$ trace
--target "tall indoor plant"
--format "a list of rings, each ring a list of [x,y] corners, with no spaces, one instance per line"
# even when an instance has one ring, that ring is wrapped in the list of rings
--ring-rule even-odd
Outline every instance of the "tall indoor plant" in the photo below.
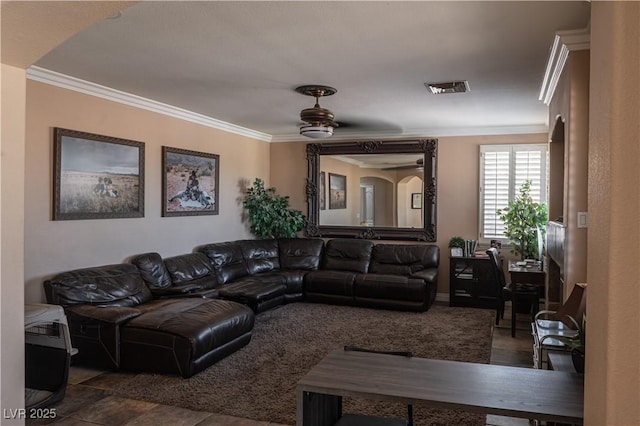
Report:
[[[523,183],[519,190],[519,193],[514,200],[508,202],[508,207],[501,209],[496,212],[500,220],[504,221],[505,227],[504,235],[510,240],[513,245],[513,254],[520,255],[521,259],[534,259],[538,257],[538,234],[543,236],[548,215],[548,209],[546,204],[534,202],[530,194],[531,188],[531,181],[528,180]]]
[[[262,179],[256,178],[252,186],[246,189],[244,196],[243,204],[244,208],[248,211],[250,223],[250,230],[257,238],[294,238],[297,232],[301,231],[304,227],[306,223],[306,219],[301,211],[290,208],[289,203],[289,197],[277,195],[274,187],[266,188]]]

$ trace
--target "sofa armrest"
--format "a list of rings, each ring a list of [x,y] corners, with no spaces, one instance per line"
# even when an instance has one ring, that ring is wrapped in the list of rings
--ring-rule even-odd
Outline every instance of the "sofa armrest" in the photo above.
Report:
[[[438,272],[437,268],[427,268],[429,269],[425,269],[418,271],[415,272],[410,275],[413,278],[420,278],[424,280],[428,283],[436,283],[437,281],[438,276]]]
[[[136,308],[124,307],[105,307],[90,305],[76,305],[66,308],[66,314],[72,319],[82,323],[95,322],[95,321],[111,325],[119,325],[132,318],[139,316],[142,312]]]
[[[203,290],[203,286],[199,284],[187,284],[183,285],[180,285],[163,288],[159,288],[151,289],[153,296],[157,298],[163,298],[175,296],[180,296],[187,295],[190,293],[198,291]]]

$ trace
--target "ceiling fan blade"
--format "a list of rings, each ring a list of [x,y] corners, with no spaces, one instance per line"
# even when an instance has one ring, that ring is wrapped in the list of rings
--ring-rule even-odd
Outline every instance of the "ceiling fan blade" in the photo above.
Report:
[[[386,121],[363,118],[355,118],[351,119],[348,118],[344,119],[336,120],[339,125],[338,131],[346,130],[348,132],[400,132],[402,129],[398,126],[392,123]]]
[[[424,163],[423,159],[418,159],[414,164],[404,165],[386,168],[381,169],[383,170],[404,170],[419,169],[423,168]]]

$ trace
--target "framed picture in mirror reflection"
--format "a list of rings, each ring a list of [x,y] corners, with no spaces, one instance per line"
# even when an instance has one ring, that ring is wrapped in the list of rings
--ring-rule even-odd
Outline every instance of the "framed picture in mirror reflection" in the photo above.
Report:
[[[412,193],[411,202],[411,208],[414,209],[421,209],[422,207],[422,194],[420,193]]]
[[[329,173],[329,209],[346,209],[347,204],[346,199],[346,176],[332,173]]]
[[[320,172],[319,186],[318,184],[319,190],[319,206],[320,210],[325,210],[326,208],[326,184],[325,177],[326,175],[324,171]]]

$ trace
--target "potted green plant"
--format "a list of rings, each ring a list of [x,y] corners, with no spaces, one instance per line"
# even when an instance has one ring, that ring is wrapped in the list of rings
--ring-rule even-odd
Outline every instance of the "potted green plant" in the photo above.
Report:
[[[290,208],[289,203],[289,197],[277,195],[274,187],[266,188],[262,179],[256,178],[252,186],[246,189],[244,195],[243,206],[248,212],[251,232],[258,238],[294,238],[298,232],[302,230],[306,223],[306,219],[301,211]]]
[[[463,256],[463,251],[465,244],[465,240],[461,237],[457,236],[453,236],[449,241],[449,245],[448,246],[450,249],[452,258],[453,257],[459,257]]]
[[[548,215],[548,209],[546,203],[540,203],[534,202],[530,194],[531,190],[531,181],[525,181],[519,189],[519,195],[513,200],[509,202],[506,208],[497,210],[498,218],[504,222],[505,226],[504,234],[511,242],[513,246],[512,254],[520,255],[521,259],[538,259],[538,235],[543,236]]]
[[[553,336],[553,338],[562,342],[571,352],[572,361],[575,368],[578,373],[584,373],[585,361],[586,333],[586,315],[583,316],[581,325],[577,320],[569,315],[565,315],[575,326],[577,330],[577,334],[573,337],[563,336]]]

